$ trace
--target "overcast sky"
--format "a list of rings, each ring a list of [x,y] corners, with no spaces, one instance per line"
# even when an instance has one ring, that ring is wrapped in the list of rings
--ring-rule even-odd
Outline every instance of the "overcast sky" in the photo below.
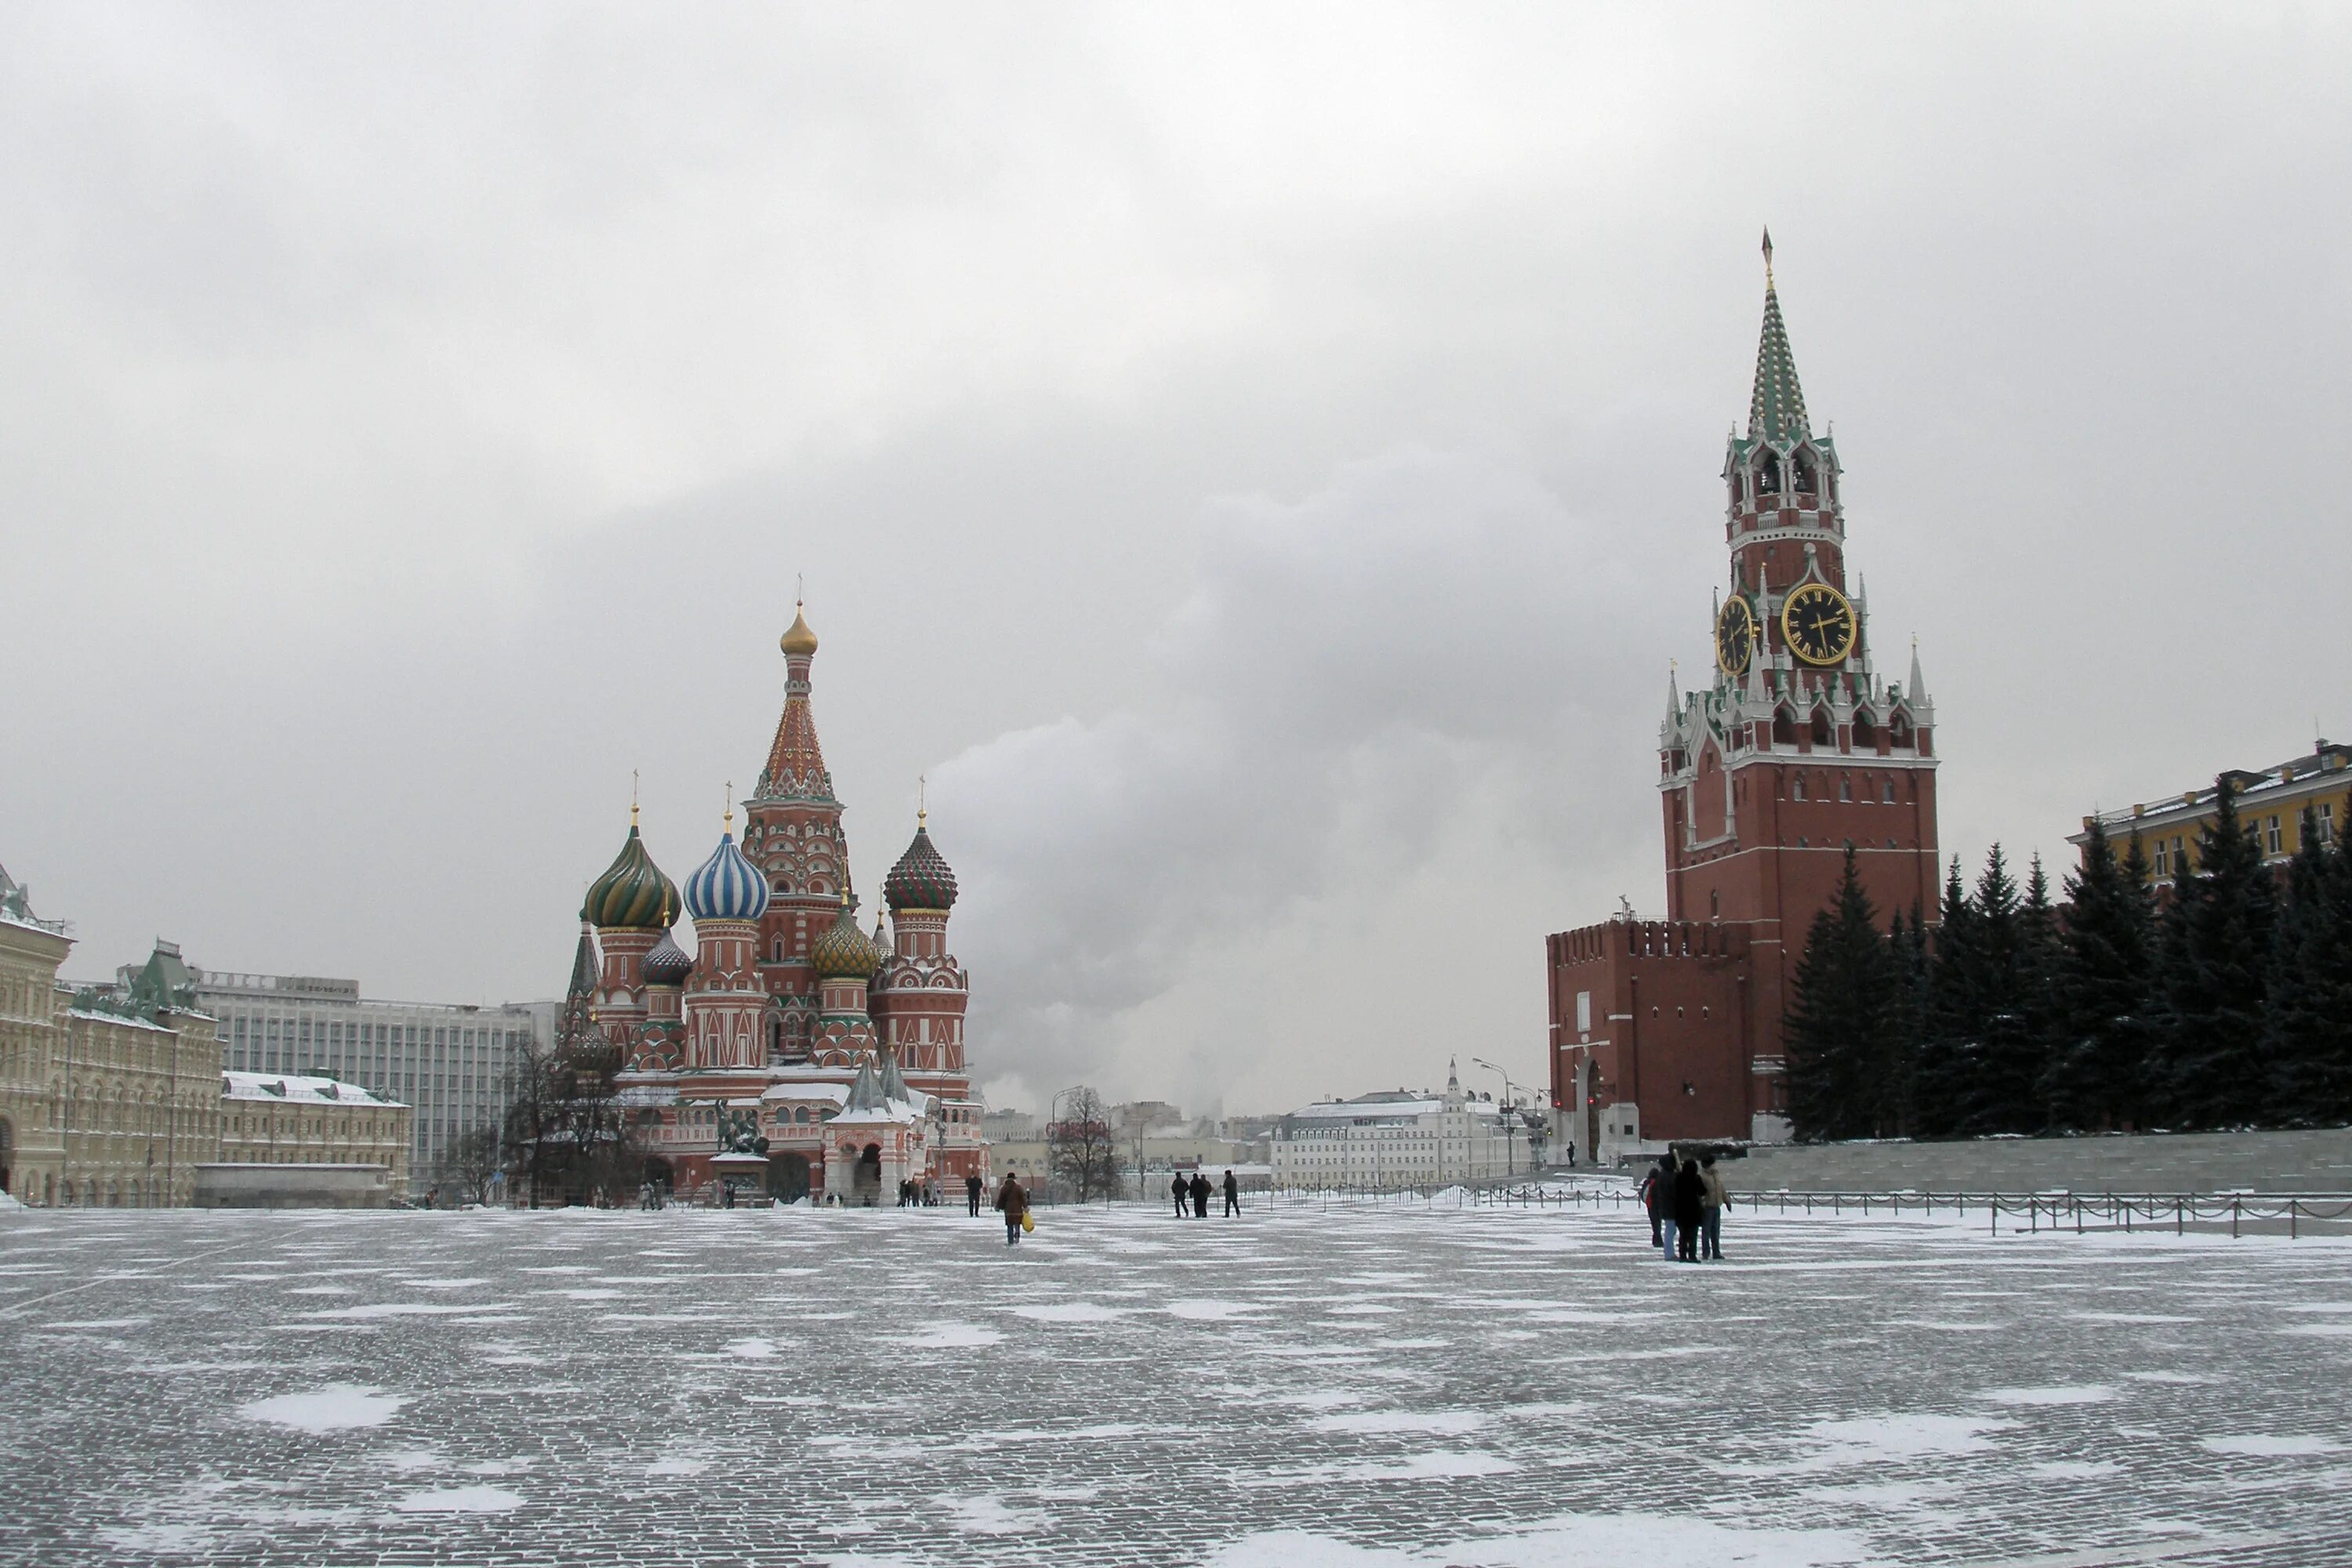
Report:
[[[776,719],[795,574],[806,574],[819,722],[866,889],[905,846],[925,771],[937,838],[965,886],[950,935],[973,975],[973,1066],[998,1102],[1029,1107],[1067,1083],[1235,1111],[1441,1078],[1451,1053],[1541,1074],[1544,933],[1664,903],[1654,754],[1670,659],[1705,670],[1710,589],[1726,578],[1717,468],[1748,398],[1767,222],[1809,409],[1836,428],[1878,660],[1900,674],[1916,631],[1941,722],[1944,848],[2062,858],[2081,816],[2352,736],[2347,649],[2352,14],[2339,7],[803,6],[57,5],[0,9],[0,861],[79,937],[68,973],[100,976],[167,935],[205,967],[358,976],[371,996],[494,1001],[561,990],[581,894],[624,835],[634,769],[655,857],[680,880],[716,842],[725,786],[752,784]]]

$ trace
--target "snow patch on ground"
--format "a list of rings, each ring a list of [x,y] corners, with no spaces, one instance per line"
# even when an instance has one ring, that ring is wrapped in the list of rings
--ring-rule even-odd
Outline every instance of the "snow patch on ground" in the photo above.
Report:
[[[338,1384],[305,1393],[277,1395],[240,1405],[236,1413],[245,1419],[287,1426],[315,1435],[352,1428],[380,1426],[391,1421],[409,1401],[404,1396],[386,1394],[374,1388]]]
[[[1013,1315],[1034,1321],[1052,1322],[1105,1322],[1113,1321],[1121,1315],[1123,1310],[1089,1301],[1079,1301],[1018,1305],[1010,1309]]]
[[[1490,1453],[1469,1451],[1441,1451],[1413,1455],[1399,1462],[1362,1464],[1339,1468],[1336,1472],[1338,1479],[1348,1480],[1407,1480],[1473,1478],[1511,1473],[1521,1468],[1517,1463]]]
[[[928,1349],[956,1349],[984,1348],[1002,1342],[1006,1336],[999,1331],[963,1322],[951,1322],[936,1325],[927,1332],[908,1342],[910,1347]]]
[[[1199,1321],[1219,1321],[1252,1316],[1265,1310],[1263,1305],[1214,1298],[1183,1298],[1165,1302],[1160,1310],[1180,1319]]]
[[[776,1346],[772,1341],[762,1337],[751,1337],[731,1342],[723,1347],[723,1353],[735,1359],[759,1360],[772,1359],[776,1353]]]
[[[2012,1422],[1935,1415],[1887,1415],[1817,1422],[1811,1428],[1811,1436],[1823,1445],[1819,1452],[1795,1468],[1826,1468],[1896,1459],[1939,1458],[1987,1452],[1994,1447],[1984,1435],[2013,1426]]]
[[[394,1504],[395,1510],[404,1513],[500,1513],[521,1507],[523,1500],[520,1495],[498,1487],[473,1486],[424,1490],[404,1496]]]
[[[1999,1388],[1983,1391],[1979,1396],[1991,1403],[2015,1406],[2057,1406],[2099,1404],[2113,1401],[2116,1396],[2116,1389],[2105,1384],[2084,1384],[2041,1387]]]
[[[2209,1436],[2201,1439],[2201,1447],[2216,1454],[2252,1457],[2284,1457],[2343,1452],[2344,1445],[2335,1440],[2315,1435],[2268,1435],[2248,1434]]]
[[[1392,1411],[1370,1411],[1323,1416],[1309,1422],[1311,1429],[1328,1432],[1394,1434],[1463,1435],[1484,1429],[1488,1418],[1482,1413],[1465,1411],[1424,1412]]]
[[[986,1497],[946,1499],[946,1505],[956,1518],[957,1527],[969,1534],[1006,1535],[1034,1531],[1051,1524],[1051,1517],[1037,1510],[1012,1507],[996,1499]]]
[[[1869,1561],[1856,1538],[1842,1531],[1744,1530],[1701,1521],[1643,1515],[1599,1516],[1568,1515],[1528,1529],[1423,1548],[1360,1546],[1329,1535],[1296,1531],[1253,1533],[1223,1546],[1203,1561],[1202,1568],[1620,1568],[1633,1563],[1647,1568],[1824,1568]]]

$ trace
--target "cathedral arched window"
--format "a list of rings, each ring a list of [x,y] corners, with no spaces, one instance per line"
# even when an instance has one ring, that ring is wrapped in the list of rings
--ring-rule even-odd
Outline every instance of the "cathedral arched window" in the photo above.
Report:
[[[1877,742],[1876,731],[1867,712],[1858,712],[1853,720],[1853,730],[1854,745],[1857,750],[1867,749],[1874,750]]]
[[[1778,456],[1768,448],[1762,452],[1754,470],[1758,491],[1765,493],[1776,492],[1781,488],[1780,465]]]
[[[1906,716],[1898,712],[1890,721],[1888,740],[1893,746],[1908,747],[1913,743],[1911,727]]]
[[[1827,710],[1817,709],[1814,712],[1811,723],[1811,740],[1814,746],[1825,748],[1832,743],[1832,731]]]
[[[1771,736],[1773,746],[1795,746],[1796,735],[1793,715],[1784,708],[1776,710],[1773,720]]]

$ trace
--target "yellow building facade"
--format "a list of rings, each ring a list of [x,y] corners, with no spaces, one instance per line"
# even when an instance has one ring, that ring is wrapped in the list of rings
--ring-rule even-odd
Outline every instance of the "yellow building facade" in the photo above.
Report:
[[[78,994],[59,983],[57,972],[73,945],[63,924],[34,917],[24,891],[0,870],[0,1186],[24,1204],[127,1207],[185,1205],[193,1194],[195,1164],[216,1156],[222,1099],[219,1047],[211,1018],[191,1008],[168,984],[177,951],[161,943],[133,997]]]
[[[407,1185],[412,1111],[406,1105],[377,1098],[361,1087],[325,1078],[232,1071],[222,1074],[221,1124],[216,1159],[225,1163],[376,1164],[390,1170],[392,1191],[404,1192]]]
[[[2302,847],[2306,817],[2323,843],[2331,843],[2352,817],[2352,746],[2322,742],[2312,753],[2258,772],[2232,770],[2221,775],[2234,787],[2238,815],[2253,832],[2267,862],[2289,860]],[[2160,883],[2199,865],[2200,834],[2217,817],[2219,780],[2214,784],[2174,796],[2084,819],[2084,831],[2069,839],[2080,851],[2095,822],[2103,828],[2121,858],[2134,836],[2139,839],[2153,879]]]
[[[270,1074],[225,1073],[215,1019],[194,1006],[190,975],[174,943],[162,942],[127,986],[74,989],[58,976],[74,944],[67,924],[37,917],[25,889],[0,868],[0,1190],[19,1203],[42,1206],[148,1207],[189,1205],[195,1196],[200,1167],[234,1163],[382,1166],[390,1173],[390,1192],[405,1190],[410,1109],[332,1079]]]

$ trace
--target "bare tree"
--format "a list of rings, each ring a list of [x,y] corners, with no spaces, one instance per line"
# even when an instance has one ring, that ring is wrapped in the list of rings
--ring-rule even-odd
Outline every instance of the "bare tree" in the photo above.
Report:
[[[1117,1142],[1102,1098],[1091,1088],[1081,1087],[1068,1095],[1058,1117],[1047,1128],[1049,1175],[1070,1190],[1078,1203],[1118,1195],[1120,1184],[1120,1165]]]
[[[645,1155],[616,1091],[614,1078],[622,1064],[622,1052],[595,1029],[541,1052],[527,1052],[513,1070],[506,1121],[507,1164],[512,1179],[526,1188],[530,1205],[594,1203],[618,1205],[633,1201],[644,1177]]]
[[[488,1202],[488,1188],[503,1163],[499,1128],[494,1125],[475,1128],[456,1136],[436,1166],[436,1180],[441,1187],[462,1191],[477,1205]]]

